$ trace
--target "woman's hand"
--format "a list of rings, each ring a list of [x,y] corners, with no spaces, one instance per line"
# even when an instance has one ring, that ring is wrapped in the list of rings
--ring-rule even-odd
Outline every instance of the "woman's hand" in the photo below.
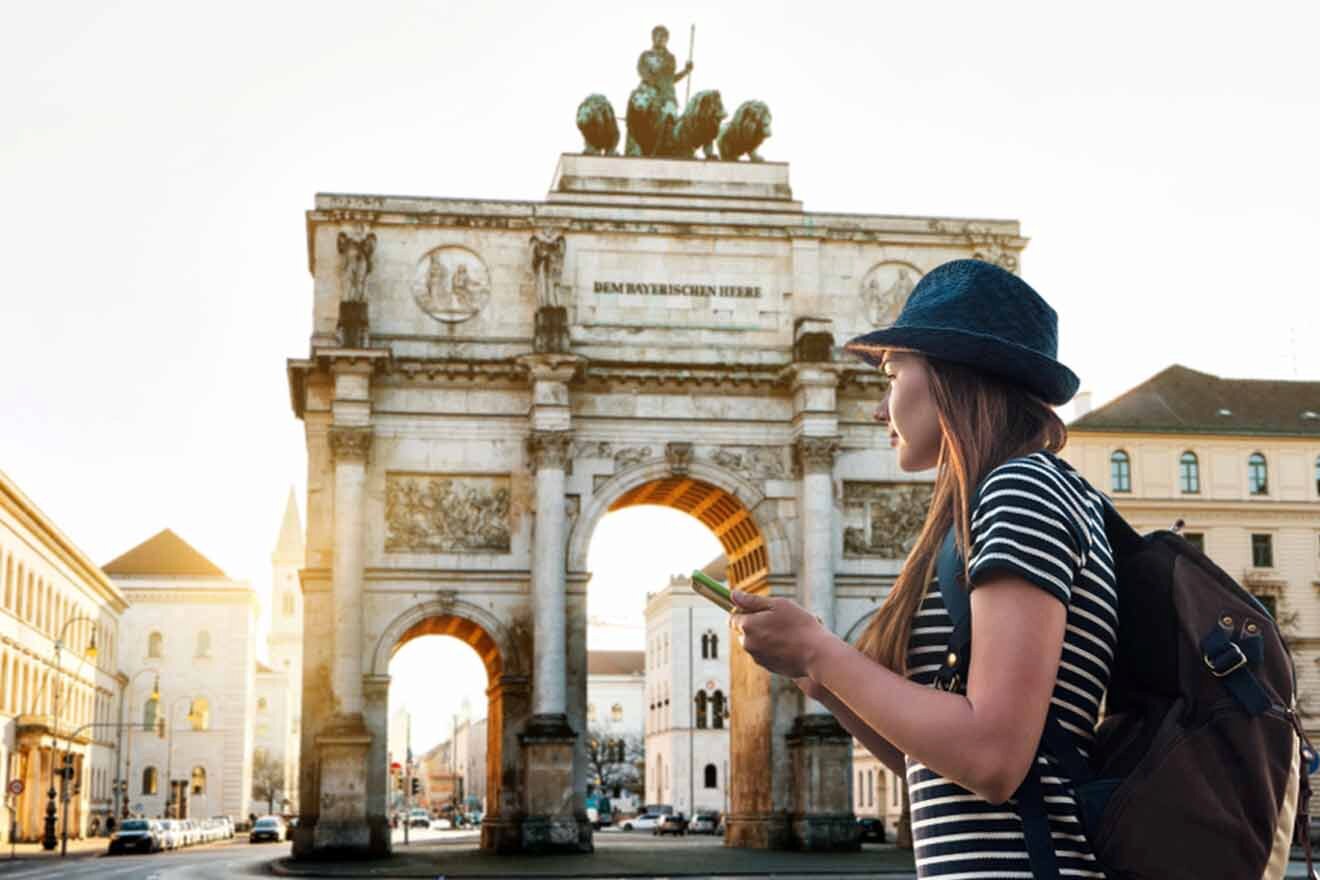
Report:
[[[737,634],[741,645],[758,664],[769,671],[797,679],[808,677],[808,667],[823,643],[833,637],[814,616],[791,600],[758,596],[734,589],[731,594],[736,607],[731,617],[731,625]]]

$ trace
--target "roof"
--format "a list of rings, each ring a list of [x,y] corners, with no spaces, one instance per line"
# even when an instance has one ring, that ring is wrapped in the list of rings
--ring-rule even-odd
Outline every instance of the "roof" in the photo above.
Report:
[[[588,651],[588,675],[643,675],[645,668],[645,655],[643,651]]]
[[[1103,406],[1073,421],[1069,426],[1070,431],[1131,431],[1174,433],[1320,437],[1320,382],[1222,378],[1175,364]]]
[[[276,548],[273,555],[276,562],[290,562],[302,564],[304,560],[304,544],[303,533],[294,489],[291,487],[289,493],[284,516],[282,522]]]
[[[222,570],[171,530],[165,529],[151,538],[103,566],[105,572],[112,575],[187,576],[228,577]]]

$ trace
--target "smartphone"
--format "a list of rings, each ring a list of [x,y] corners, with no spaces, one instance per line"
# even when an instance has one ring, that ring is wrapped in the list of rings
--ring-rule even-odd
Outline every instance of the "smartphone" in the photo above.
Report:
[[[691,575],[691,583],[693,591],[710,601],[727,612],[731,612],[735,608],[729,589],[719,582],[700,571],[693,571]]]

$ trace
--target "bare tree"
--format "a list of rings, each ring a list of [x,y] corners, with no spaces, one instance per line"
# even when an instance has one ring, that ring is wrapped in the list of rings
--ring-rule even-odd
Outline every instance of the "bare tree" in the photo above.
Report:
[[[263,749],[259,749],[254,753],[252,768],[252,798],[260,800],[266,800],[268,804],[267,814],[274,814],[274,802],[282,795],[284,782],[284,769],[281,762],[273,758]]]
[[[620,789],[640,795],[645,751],[641,737],[634,734],[615,734],[602,728],[593,726],[590,730],[587,742],[587,753],[589,772],[589,784],[604,792]]]

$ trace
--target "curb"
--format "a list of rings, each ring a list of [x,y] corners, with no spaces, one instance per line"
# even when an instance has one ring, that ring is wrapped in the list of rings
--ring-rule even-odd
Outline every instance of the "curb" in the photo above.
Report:
[[[391,871],[388,863],[375,862],[372,867],[377,870],[350,871],[344,862],[307,862],[295,864],[290,856],[267,863],[271,874],[278,877],[341,878],[429,878],[433,880],[438,876],[448,880],[579,880],[583,878],[598,877],[625,880],[652,880],[675,877],[712,877],[710,871],[605,871],[598,873],[586,873],[580,872],[495,875],[489,874],[451,873],[437,874],[434,866],[402,865],[395,871]],[[717,877],[788,878],[813,878],[811,879],[868,877],[881,878],[915,878],[915,870],[882,868],[878,870],[873,869],[833,870],[822,872],[795,872],[756,870],[721,870],[716,873]],[[331,868],[329,873],[319,870],[323,868]]]

